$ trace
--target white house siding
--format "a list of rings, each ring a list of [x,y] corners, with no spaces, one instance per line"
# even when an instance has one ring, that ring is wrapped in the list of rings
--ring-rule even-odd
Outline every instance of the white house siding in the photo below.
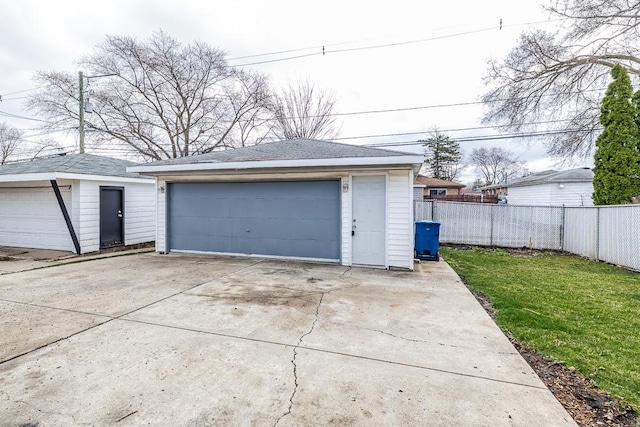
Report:
[[[16,187],[6,188],[0,187],[0,246],[6,246],[73,251],[73,244],[54,192],[48,182],[30,183],[30,187],[19,183]],[[71,209],[73,197],[68,182],[60,185],[61,195],[68,209]]]
[[[156,216],[156,237],[155,239],[156,251],[163,253],[167,251],[166,242],[166,209],[167,183],[163,180],[157,180],[157,188],[156,195],[157,193]]]
[[[389,267],[395,267],[413,269],[413,211],[412,206],[413,196],[412,179],[413,175],[411,171],[391,171],[389,174],[389,187],[387,193],[388,197],[387,206],[387,262]]]
[[[352,221],[352,213],[351,192],[352,184],[351,176],[341,178],[341,189],[343,184],[347,184],[349,187],[349,192],[342,191],[341,195],[341,224],[342,228],[341,233],[341,261],[342,265],[351,265],[352,231],[351,225]]]
[[[83,180],[77,181],[79,200],[77,204],[78,213],[74,212],[73,217],[80,220],[74,224],[83,253],[100,250],[100,186],[124,187],[125,231],[125,245],[154,241],[155,235],[155,214],[156,210],[155,187],[154,182],[149,179],[149,183],[108,181],[96,181]]]
[[[124,203],[125,211],[125,243],[128,245],[149,242],[154,240],[155,236],[155,215],[156,209],[155,184],[125,183]]]
[[[593,206],[593,201],[591,197],[593,192],[593,187],[591,183],[578,182],[562,183],[562,187],[557,183],[550,183],[535,185],[516,187],[509,187],[508,192],[508,203],[514,205],[567,206]]]

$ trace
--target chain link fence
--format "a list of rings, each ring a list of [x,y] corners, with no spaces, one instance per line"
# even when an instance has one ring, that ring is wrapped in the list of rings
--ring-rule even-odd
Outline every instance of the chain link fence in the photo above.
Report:
[[[433,220],[441,223],[440,241],[444,243],[507,247],[562,250],[593,259],[605,261],[635,270],[640,270],[640,205],[601,207],[566,207],[544,206],[494,205],[437,201],[414,201],[414,220]]]

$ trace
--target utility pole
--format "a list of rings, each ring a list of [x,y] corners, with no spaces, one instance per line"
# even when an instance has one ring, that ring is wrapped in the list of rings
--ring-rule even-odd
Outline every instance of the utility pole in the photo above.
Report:
[[[84,83],[83,72],[79,70],[79,122],[80,120],[79,129],[79,150],[80,154],[84,154],[85,150],[85,144],[84,140],[85,136],[84,110]]]

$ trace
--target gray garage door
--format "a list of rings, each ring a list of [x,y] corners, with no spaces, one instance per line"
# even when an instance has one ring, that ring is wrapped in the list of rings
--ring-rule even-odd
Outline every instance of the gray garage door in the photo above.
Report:
[[[171,183],[168,188],[168,240],[170,249],[180,250],[298,257],[340,260],[340,183],[336,180],[314,181],[203,183]]]

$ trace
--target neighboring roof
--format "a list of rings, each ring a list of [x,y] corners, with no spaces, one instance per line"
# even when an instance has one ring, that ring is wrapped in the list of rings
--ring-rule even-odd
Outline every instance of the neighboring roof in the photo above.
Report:
[[[465,187],[460,189],[460,193],[463,194],[481,194],[481,192],[473,189],[471,188]]]
[[[429,187],[442,187],[457,188],[461,188],[465,187],[465,184],[455,183],[457,182],[450,181],[429,177],[424,176],[422,175],[418,175],[413,183],[418,184],[423,184]]]
[[[127,172],[127,167],[136,165],[136,163],[124,160],[89,154],[67,154],[53,157],[39,158],[33,160],[7,164],[0,166],[0,175],[13,175],[55,173],[94,175],[114,177],[135,178],[146,178],[137,173]]]
[[[583,167],[584,168],[579,168],[561,171],[549,170],[532,174],[512,180],[505,185],[508,187],[516,187],[555,183],[586,182],[593,182],[594,172],[589,168]]]
[[[499,184],[494,184],[486,186],[481,187],[478,189],[483,190],[484,190],[496,188],[506,188],[508,184],[504,183],[497,183]]]
[[[384,164],[410,164],[422,162],[422,156],[417,154],[310,139],[292,139],[221,151],[216,151],[204,154],[159,161],[134,167],[128,170],[143,172],[235,169],[269,167],[293,167],[316,166]],[[351,162],[345,159],[353,159]]]

